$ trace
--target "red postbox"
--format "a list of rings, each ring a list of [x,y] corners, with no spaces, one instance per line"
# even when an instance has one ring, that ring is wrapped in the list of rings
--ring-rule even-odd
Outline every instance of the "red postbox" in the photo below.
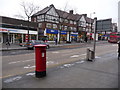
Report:
[[[38,44],[40,45],[34,45],[35,49],[35,53],[36,63],[36,67],[35,74],[37,78],[40,78],[46,76],[46,45]]]

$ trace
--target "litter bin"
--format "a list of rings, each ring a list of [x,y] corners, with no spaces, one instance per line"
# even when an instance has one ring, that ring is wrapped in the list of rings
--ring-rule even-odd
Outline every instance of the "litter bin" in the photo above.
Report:
[[[94,57],[94,51],[93,51],[88,48],[87,51],[86,60],[91,61],[93,61]]]
[[[40,78],[46,76],[46,45],[42,45],[40,44],[38,45],[34,45],[35,49],[35,52],[36,64],[35,76],[38,78]]]

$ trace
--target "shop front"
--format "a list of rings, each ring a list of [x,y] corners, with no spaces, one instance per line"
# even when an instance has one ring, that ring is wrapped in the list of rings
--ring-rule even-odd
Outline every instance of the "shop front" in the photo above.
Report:
[[[43,34],[46,35],[49,41],[54,41],[55,36],[57,39],[58,37],[58,30],[50,29],[46,29],[45,32],[47,34]]]
[[[67,31],[61,31],[61,41],[67,41]]]
[[[77,43],[78,36],[78,32],[71,32],[71,41],[76,41]]]
[[[9,40],[10,43],[19,43],[26,42],[26,38],[28,34],[28,31],[27,30],[17,29],[4,28],[0,28],[0,34],[1,42],[0,43],[5,43]],[[29,30],[30,41],[31,40],[36,40],[37,38],[37,31],[35,31]]]

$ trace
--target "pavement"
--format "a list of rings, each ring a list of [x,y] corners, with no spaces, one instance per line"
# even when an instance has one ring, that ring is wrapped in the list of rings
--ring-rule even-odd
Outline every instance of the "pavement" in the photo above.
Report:
[[[3,88],[6,88],[5,90],[7,90],[7,88],[11,88],[16,88],[16,90],[24,90],[24,88],[33,88],[33,89],[34,90],[34,88],[107,88],[113,89],[116,88],[117,89],[119,85],[118,80],[118,76],[120,76],[120,72],[118,72],[118,64],[120,64],[120,61],[117,60],[117,53],[113,52],[112,53],[108,53],[104,55],[99,56],[95,58],[95,62],[94,60],[93,62],[82,59],[79,60],[75,62],[69,63],[64,64],[59,66],[48,68],[47,69],[47,76],[42,78],[36,78],[35,76],[35,72],[31,72],[20,75],[15,76],[6,78],[3,78]]]
[[[17,50],[28,49],[25,47],[23,47],[18,44],[10,44],[10,46],[8,46],[4,43],[5,44],[0,44],[0,51],[4,51],[13,50]],[[74,42],[70,43],[61,42],[60,44],[55,45],[55,43],[54,42],[50,43],[52,42],[49,43],[50,47],[54,47],[52,48],[57,47],[65,46],[74,45],[82,45],[87,43],[78,43]],[[101,42],[106,43],[108,41],[99,41],[99,44]],[[91,43],[93,43],[92,41]],[[88,43],[89,45],[89,42]]]

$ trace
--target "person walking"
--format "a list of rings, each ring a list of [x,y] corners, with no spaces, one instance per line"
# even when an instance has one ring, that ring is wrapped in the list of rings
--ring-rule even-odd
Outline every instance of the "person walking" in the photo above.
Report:
[[[57,45],[57,37],[54,37],[55,45]]]
[[[85,42],[89,41],[88,40],[87,36],[86,38],[85,36]]]
[[[120,58],[120,40],[118,43],[118,61]]]

